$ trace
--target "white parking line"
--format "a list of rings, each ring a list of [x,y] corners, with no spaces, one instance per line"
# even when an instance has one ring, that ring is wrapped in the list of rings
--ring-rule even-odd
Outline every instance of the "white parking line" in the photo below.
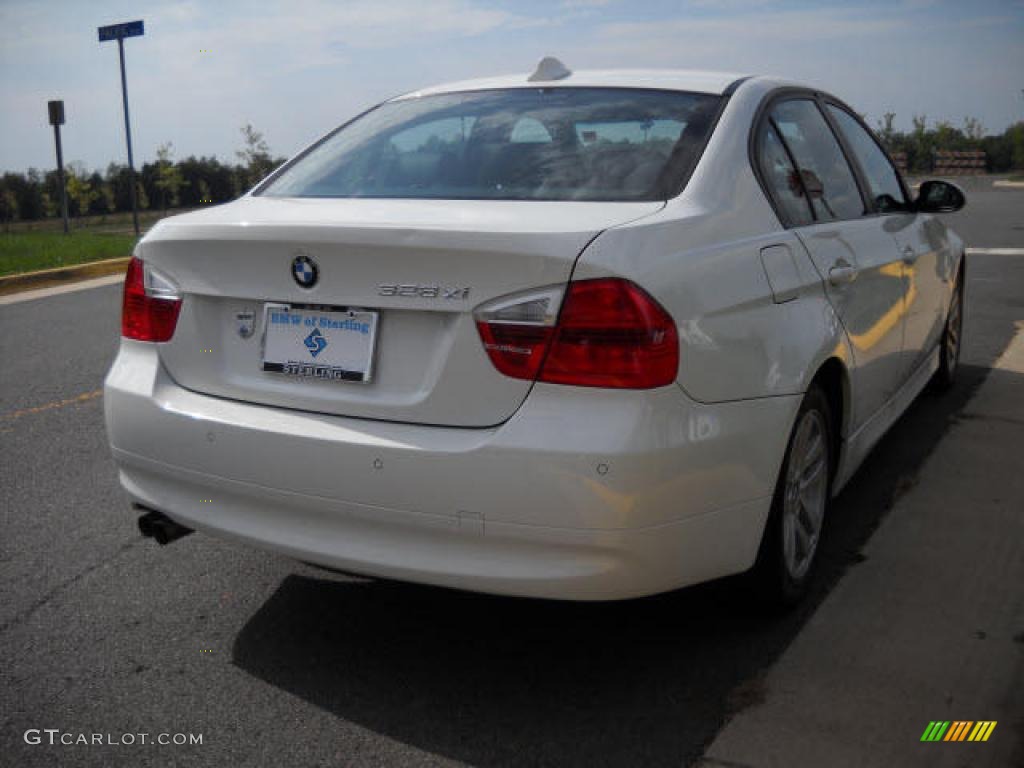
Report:
[[[1007,256],[1019,256],[1024,255],[1024,248],[966,248],[967,254]]]
[[[0,306],[38,299],[67,293],[96,288],[123,282],[124,274],[119,274],[86,280],[56,287],[32,290],[6,296],[0,296]]]

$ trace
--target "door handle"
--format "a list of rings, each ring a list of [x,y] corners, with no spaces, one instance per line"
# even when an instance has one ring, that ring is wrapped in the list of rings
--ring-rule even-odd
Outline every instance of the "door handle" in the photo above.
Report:
[[[858,269],[844,259],[839,259],[830,269],[828,275],[829,281],[832,286],[839,286],[850,283],[857,277]]]
[[[901,258],[904,264],[911,265],[915,263],[919,255],[915,249],[911,245],[906,245],[901,250]]]

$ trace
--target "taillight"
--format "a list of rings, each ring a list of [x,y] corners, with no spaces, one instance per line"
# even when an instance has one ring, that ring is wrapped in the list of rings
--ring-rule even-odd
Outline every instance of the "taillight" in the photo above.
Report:
[[[553,314],[560,292],[554,289],[543,294],[514,297],[482,307],[476,315],[479,332],[493,364],[501,372],[512,377],[579,386],[644,389],[667,385],[676,379],[679,360],[678,336],[674,321],[654,299],[634,283],[619,278],[601,278],[570,283],[556,323]],[[543,295],[550,297],[543,313],[523,309],[528,305],[537,308]]]
[[[153,342],[166,342],[173,336],[181,306],[181,299],[177,289],[171,281],[136,257],[132,257],[127,270],[124,286],[122,313],[122,336],[130,339]]]
[[[535,380],[542,363],[552,335],[562,294],[562,288],[549,288],[525,294],[521,294],[503,298],[479,308],[475,314],[478,329],[485,348],[494,366],[502,373],[510,377]]]

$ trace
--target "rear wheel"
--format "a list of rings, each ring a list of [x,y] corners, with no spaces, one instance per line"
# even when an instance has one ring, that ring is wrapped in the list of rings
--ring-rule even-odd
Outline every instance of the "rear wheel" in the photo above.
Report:
[[[963,316],[963,294],[961,282],[962,278],[958,278],[947,314],[946,322],[942,338],[940,342],[940,362],[939,367],[933,377],[931,384],[934,391],[941,392],[950,389],[953,385],[961,351]]]
[[[756,564],[751,575],[754,587],[760,599],[771,607],[788,607],[798,602],[805,592],[812,573],[830,497],[832,460],[832,420],[828,401],[821,389],[814,385],[807,393],[799,411],[790,437]]]

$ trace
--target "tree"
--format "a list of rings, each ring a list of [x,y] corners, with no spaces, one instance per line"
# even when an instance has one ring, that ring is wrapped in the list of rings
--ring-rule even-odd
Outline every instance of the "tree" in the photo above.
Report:
[[[84,167],[79,163],[72,163],[67,166],[66,177],[67,193],[70,200],[74,202],[78,216],[87,216],[91,204],[98,194],[93,188]]]
[[[877,121],[876,132],[888,151],[894,151],[894,140],[896,136],[896,132],[894,127],[895,113],[890,112],[886,112],[881,120]]]
[[[100,187],[100,198],[103,208],[106,213],[114,213],[116,210],[116,202],[114,190],[111,184],[104,182]]]
[[[167,142],[159,147],[157,151],[157,164],[155,185],[161,194],[161,203],[165,216],[168,208],[168,201],[172,207],[178,204],[178,191],[184,183],[180,172],[176,165],[171,161],[173,146],[171,142]]]
[[[933,141],[927,129],[927,119],[925,115],[913,115],[912,120],[913,128],[908,149],[908,166],[912,171],[923,172],[930,170],[932,161]]]
[[[89,184],[94,193],[90,202],[89,213],[92,215],[103,215],[107,212],[105,207],[102,189],[104,182],[102,175],[98,172],[94,172],[88,176]]]
[[[53,200],[48,192],[44,190],[40,194],[41,207],[43,217],[48,218],[52,218],[56,216],[58,212],[58,206]]]
[[[272,171],[275,166],[275,162],[271,156],[269,147],[261,132],[255,130],[251,124],[247,123],[240,129],[245,145],[243,149],[236,152],[244,167],[244,179],[241,180],[244,187],[251,187]]]
[[[232,179],[233,172],[231,168],[221,163],[214,157],[197,158],[192,155],[177,164],[185,182],[180,195],[180,203],[188,208],[228,200],[234,195]]]
[[[42,197],[44,178],[43,174],[36,168],[30,166],[25,177],[25,187],[19,199],[20,217],[24,219],[34,220],[40,218],[44,215]]]
[[[984,136],[984,129],[981,123],[978,119],[971,117],[964,117],[963,124],[964,124],[963,133],[969,140],[976,142],[980,141]]]
[[[140,181],[136,181],[137,199],[137,203],[139,211],[146,210],[150,207],[150,202],[144,186]]]
[[[10,223],[18,219],[18,202],[17,197],[11,189],[5,188],[0,195],[0,216],[4,223],[4,232],[10,232]]]
[[[1024,169],[1024,121],[1020,121],[1008,127],[1004,133],[1001,142],[1004,147],[1005,156],[1007,161],[1007,170],[1011,169],[1020,170]]]
[[[13,196],[14,203],[12,211],[14,218],[21,219],[31,219],[37,216],[37,204],[35,191],[30,181],[22,174],[7,172],[0,179],[0,189],[9,191]]]
[[[962,133],[951,125],[948,121],[943,120],[937,122],[932,133],[932,144],[935,151],[942,151],[959,150],[964,148],[964,137]]]

